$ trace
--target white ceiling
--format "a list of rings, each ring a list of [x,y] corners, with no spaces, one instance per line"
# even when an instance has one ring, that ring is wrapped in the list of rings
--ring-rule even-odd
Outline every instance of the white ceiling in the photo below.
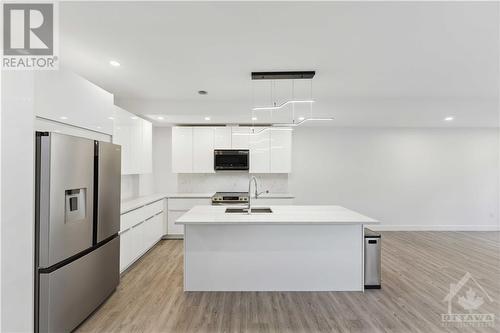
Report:
[[[165,115],[164,123],[199,123],[209,115],[212,123],[250,122],[252,104],[270,90],[252,87],[251,71],[296,70],[317,70],[313,81],[314,111],[315,116],[334,116],[335,120],[329,124],[339,126],[498,126],[499,56],[499,4],[495,2],[419,2],[319,2],[315,3],[287,2],[218,2],[107,2],[64,2],[60,4],[61,63],[116,95],[117,103],[132,112],[144,115]],[[290,109],[273,115],[273,121],[290,118]],[[265,113],[256,114],[260,121],[269,122],[271,116]],[[117,68],[108,65],[113,58],[122,64]],[[443,118],[450,115],[456,117],[453,122],[444,123]],[[197,90],[208,90],[208,96],[199,96]],[[258,98],[252,97],[254,88],[259,92]],[[306,108],[296,113],[310,112]]]

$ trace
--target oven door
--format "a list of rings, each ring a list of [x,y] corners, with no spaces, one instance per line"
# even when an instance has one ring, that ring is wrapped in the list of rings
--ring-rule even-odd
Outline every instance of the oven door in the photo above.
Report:
[[[216,171],[221,170],[249,170],[249,150],[214,150],[214,168]]]

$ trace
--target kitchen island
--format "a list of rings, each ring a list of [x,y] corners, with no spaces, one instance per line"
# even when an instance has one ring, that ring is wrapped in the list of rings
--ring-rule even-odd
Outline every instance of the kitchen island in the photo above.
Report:
[[[226,206],[196,206],[179,218],[176,223],[185,225],[184,248],[184,291],[362,291],[364,287],[363,267],[364,263],[364,225],[377,224],[378,221],[340,206],[271,206],[272,213],[226,213]]]

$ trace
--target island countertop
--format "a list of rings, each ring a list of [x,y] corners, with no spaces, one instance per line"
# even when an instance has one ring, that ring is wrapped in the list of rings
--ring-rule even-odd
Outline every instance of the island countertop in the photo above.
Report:
[[[272,213],[254,213],[250,214],[242,213],[225,213],[227,206],[196,206],[180,217],[175,224],[189,225],[190,224],[292,224],[331,224],[335,225],[358,224],[378,224],[378,221],[341,206],[327,205],[289,205],[270,206]],[[241,206],[229,206],[232,208]]]

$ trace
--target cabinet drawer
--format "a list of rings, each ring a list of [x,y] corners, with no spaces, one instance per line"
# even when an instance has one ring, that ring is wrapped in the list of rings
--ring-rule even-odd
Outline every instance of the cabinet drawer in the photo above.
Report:
[[[135,227],[120,233],[120,272],[122,272],[132,264],[139,255],[140,251],[142,236],[140,232],[140,228]]]
[[[159,201],[154,202],[142,208],[145,209],[146,218],[148,218],[157,214],[163,211],[164,207],[163,202],[163,200],[159,200]]]
[[[155,216],[153,222],[152,220],[153,224],[152,228],[154,237],[153,236],[154,242],[155,242],[162,238],[163,234],[164,218],[164,213],[162,213],[160,214]]]
[[[171,198],[173,199],[168,199],[168,210],[171,211],[185,211],[189,210],[193,207],[199,205],[210,205],[211,203],[210,199],[208,198]]]
[[[121,215],[121,219],[120,230],[125,230],[163,211],[163,199],[158,201],[154,202],[145,206],[141,207]]]
[[[136,225],[141,222],[145,219],[144,213],[146,213],[140,208],[138,209],[134,210],[121,215],[120,228],[121,231],[128,229]]]

